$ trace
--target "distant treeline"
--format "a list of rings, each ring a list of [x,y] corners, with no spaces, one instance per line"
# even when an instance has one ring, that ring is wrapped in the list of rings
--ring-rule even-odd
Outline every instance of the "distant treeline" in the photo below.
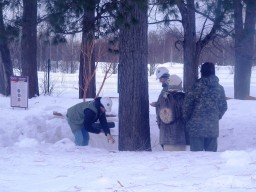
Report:
[[[57,44],[50,40],[45,40],[38,38],[38,53],[37,57],[38,65],[38,70],[44,71],[47,67],[50,58],[51,64],[51,70],[56,72],[57,71],[68,73],[73,73],[78,70],[81,45],[80,39],[75,36],[67,36],[67,41]],[[149,31],[148,38],[148,62],[152,67],[153,73],[154,69],[154,66],[160,63],[172,62],[179,63],[183,63],[183,49],[181,44],[182,36],[180,31],[170,29],[169,31],[165,30],[159,31]],[[219,65],[234,65],[234,42],[232,38],[228,37],[229,38],[217,38],[203,49],[201,56],[200,61],[210,60]],[[115,54],[117,55],[113,56],[111,46],[111,38],[97,39],[95,46],[95,54],[97,62],[111,62],[118,63],[118,49]],[[15,41],[11,43],[10,48],[13,64],[15,68],[20,68],[20,55],[19,42]]]

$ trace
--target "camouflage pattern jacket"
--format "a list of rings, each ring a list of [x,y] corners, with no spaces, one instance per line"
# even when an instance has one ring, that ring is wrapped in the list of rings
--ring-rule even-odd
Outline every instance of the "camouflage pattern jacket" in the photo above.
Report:
[[[200,78],[195,84],[192,90],[186,95],[183,106],[183,117],[186,123],[186,128],[189,131],[190,137],[208,137],[215,138],[219,136],[219,121],[227,110],[227,103],[225,94],[224,89],[219,83],[219,79],[214,75],[210,75],[212,76]]]

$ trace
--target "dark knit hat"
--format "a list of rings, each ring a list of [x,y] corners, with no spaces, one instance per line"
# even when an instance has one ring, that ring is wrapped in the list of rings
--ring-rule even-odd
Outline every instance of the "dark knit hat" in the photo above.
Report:
[[[211,75],[215,75],[215,67],[213,63],[209,62],[206,62],[202,64],[201,66],[201,70],[200,70],[202,78],[203,77],[207,77]]]

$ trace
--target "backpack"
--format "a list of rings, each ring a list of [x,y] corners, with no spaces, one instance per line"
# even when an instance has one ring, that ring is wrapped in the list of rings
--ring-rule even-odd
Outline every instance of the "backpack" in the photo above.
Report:
[[[170,124],[173,123],[179,119],[182,118],[182,109],[183,101],[185,97],[185,93],[177,91],[175,91],[169,90],[171,91],[167,91],[160,99],[159,108],[159,114],[158,114],[162,123],[166,124]]]
[[[185,93],[177,91],[170,90],[165,93],[164,93],[163,97],[160,98],[159,102],[160,106],[159,104],[158,118],[161,122],[162,123],[166,125],[170,125],[173,123],[174,123],[179,120],[183,121],[183,123],[185,123],[183,120],[182,116],[182,112],[183,102],[185,97]],[[189,132],[189,130],[185,129],[185,135],[186,145],[190,145]]]

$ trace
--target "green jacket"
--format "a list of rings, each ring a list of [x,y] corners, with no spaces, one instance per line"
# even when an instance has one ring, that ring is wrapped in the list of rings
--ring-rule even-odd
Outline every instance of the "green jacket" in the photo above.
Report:
[[[85,102],[82,102],[75,105],[71,107],[67,110],[67,119],[72,131],[74,132],[75,131],[84,127],[84,110],[88,108],[95,112],[95,122],[97,119],[97,110],[94,104],[94,101],[89,101]]]
[[[206,137],[215,138],[219,136],[219,121],[227,110],[227,103],[225,94],[224,89],[219,83],[219,79],[214,75],[210,75],[212,76],[200,78],[195,84],[192,90],[186,94],[183,106],[183,117],[186,122],[186,127],[189,131],[190,137]]]

